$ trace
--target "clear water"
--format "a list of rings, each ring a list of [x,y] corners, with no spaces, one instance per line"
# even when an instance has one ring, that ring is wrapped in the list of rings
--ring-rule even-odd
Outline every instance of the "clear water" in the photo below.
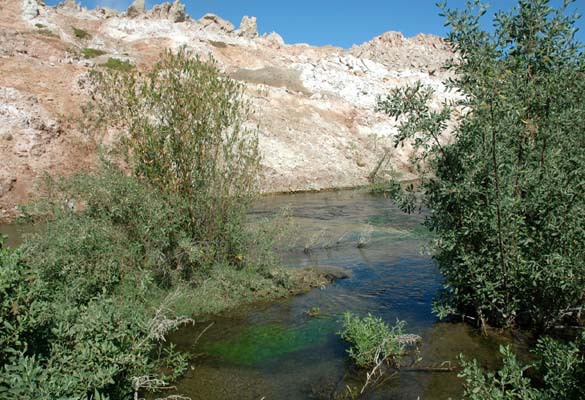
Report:
[[[484,337],[467,325],[438,322],[431,312],[431,302],[441,285],[441,277],[430,256],[423,251],[431,237],[421,224],[425,215],[405,215],[386,198],[356,191],[267,196],[256,205],[252,218],[258,220],[288,208],[294,227],[280,252],[282,263],[293,268],[309,266],[340,266],[352,271],[351,277],[307,294],[268,304],[260,304],[222,315],[181,330],[170,339],[178,348],[192,354],[191,368],[178,384],[176,392],[162,393],[160,397],[176,393],[202,400],[229,399],[329,399],[349,385],[360,388],[364,380],[364,373],[353,368],[346,354],[347,345],[336,334],[341,328],[341,316],[346,310],[362,315],[370,313],[380,316],[390,324],[399,319],[407,321],[407,331],[423,336],[420,366],[436,367],[445,362],[456,363],[459,353],[479,359],[485,367],[494,368],[499,364],[498,347],[502,342],[511,342],[520,353],[524,347],[522,340],[496,336]],[[455,373],[401,371],[364,397],[370,399],[439,399],[458,398],[463,390]],[[36,227],[0,224],[0,234],[8,235],[8,245],[15,247]],[[306,311],[319,308],[319,317],[310,317]],[[200,338],[200,332],[211,323],[211,327]]]
[[[194,399],[284,399],[331,398],[335,389],[342,390],[346,384],[357,386],[363,381],[363,374],[353,368],[346,354],[346,344],[335,334],[341,329],[340,318],[347,310],[362,315],[370,313],[383,317],[389,324],[400,318],[408,323],[407,331],[423,336],[420,366],[437,366],[444,362],[456,363],[459,353],[478,358],[487,367],[497,366],[499,344],[507,339],[495,337],[485,338],[464,324],[439,323],[431,313],[431,302],[441,285],[441,277],[431,258],[422,249],[431,237],[421,225],[424,215],[405,215],[386,198],[353,191],[270,196],[261,200],[254,211],[255,218],[269,215],[287,206],[297,229],[286,250],[281,251],[283,263],[292,267],[328,265],[346,267],[353,275],[324,289],[274,303],[254,306],[215,318],[212,327],[197,341],[202,330],[209,325],[209,321],[181,330],[172,339],[178,348],[193,353],[190,371],[177,385],[177,392]],[[397,374],[367,396],[372,399],[446,399],[459,397],[462,387],[454,372],[405,372]],[[316,318],[307,315],[307,310],[319,307],[320,316]],[[365,247],[358,246],[361,234]]]

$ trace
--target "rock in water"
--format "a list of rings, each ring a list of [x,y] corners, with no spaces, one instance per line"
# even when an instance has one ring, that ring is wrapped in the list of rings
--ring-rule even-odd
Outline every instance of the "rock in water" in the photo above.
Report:
[[[139,15],[144,14],[146,10],[145,4],[145,0],[135,0],[132,4],[128,9],[126,14],[130,17],[135,17]]]
[[[252,17],[244,16],[241,21],[239,30],[236,32],[239,36],[251,39],[254,39],[258,37],[257,21],[256,17]]]

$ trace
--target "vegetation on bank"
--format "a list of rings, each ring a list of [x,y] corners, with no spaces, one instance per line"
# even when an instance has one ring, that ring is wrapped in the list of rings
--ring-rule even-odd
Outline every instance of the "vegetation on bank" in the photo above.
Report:
[[[585,399],[585,356],[585,333],[574,343],[560,343],[549,338],[541,338],[538,342],[534,351],[535,361],[526,365],[520,363],[509,347],[502,346],[500,350],[503,360],[502,368],[494,372],[483,370],[477,361],[467,361],[462,358],[463,369],[459,376],[464,379],[466,384],[464,398],[471,400],[498,400],[507,399],[538,400]]]
[[[92,74],[95,89],[92,118],[103,129],[114,126],[127,134],[118,148],[126,157],[105,161],[99,171],[58,180],[47,178],[42,186],[43,195],[39,201],[24,210],[26,219],[44,227],[16,250],[0,250],[0,397],[19,399],[95,399],[126,399],[145,391],[161,391],[188,367],[188,358],[164,342],[167,334],[195,317],[214,313],[248,302],[279,297],[325,283],[325,279],[310,271],[292,272],[276,267],[270,238],[244,223],[245,213],[253,197],[258,166],[257,133],[245,127],[247,108],[240,85],[222,76],[214,63],[203,62],[186,52],[164,54],[158,63],[143,74],[106,69]]]
[[[478,1],[470,1],[466,10],[449,10],[444,3],[441,10],[452,30],[447,39],[456,52],[456,59],[447,67],[454,75],[446,84],[461,95],[460,101],[440,105],[432,104],[433,90],[420,84],[395,90],[380,102],[377,109],[400,120],[396,146],[409,139],[418,151],[412,162],[421,177],[420,194],[411,186],[404,190],[395,182],[386,186],[406,211],[412,212],[424,205],[432,211],[425,224],[436,236],[434,256],[444,277],[445,286],[434,307],[440,317],[457,316],[478,326],[530,329],[538,335],[553,334],[561,327],[566,332],[583,329],[583,311],[585,307],[585,139],[585,110],[582,99],[585,92],[585,54],[573,38],[576,16],[567,13],[571,0],[556,10],[545,0],[519,0],[517,7],[509,12],[496,12],[493,32],[482,30],[482,21],[487,9]],[[465,397],[471,399],[582,399],[585,371],[583,343],[565,344],[542,336],[536,350],[538,362],[522,367],[508,349],[504,349],[504,367],[495,374],[482,372],[477,363],[466,363],[462,375],[467,381]],[[448,126],[453,126],[449,142],[443,136]]]

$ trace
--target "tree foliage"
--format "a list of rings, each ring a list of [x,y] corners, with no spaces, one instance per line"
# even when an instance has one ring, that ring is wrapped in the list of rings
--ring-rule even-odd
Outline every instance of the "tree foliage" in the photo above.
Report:
[[[168,51],[147,71],[95,71],[91,78],[95,88],[94,99],[100,122],[107,126],[113,126],[126,132],[122,142],[128,163],[136,175],[165,192],[177,195],[185,200],[190,233],[205,251],[217,257],[223,255],[233,263],[244,251],[239,234],[245,212],[256,192],[260,158],[256,131],[250,127],[249,120],[251,112],[248,102],[244,98],[242,85],[222,75],[215,61],[203,61],[182,48],[176,53]]]
[[[512,11],[495,13],[493,32],[483,30],[481,20],[487,9],[477,1],[470,1],[466,10],[451,10],[442,5],[443,13],[452,29],[447,39],[457,55],[448,67],[454,76],[446,84],[460,94],[460,100],[439,107],[431,102],[432,91],[420,85],[395,91],[379,102],[379,109],[393,117],[401,117],[400,133],[396,141],[412,140],[418,150],[416,161],[422,176],[423,202],[433,211],[426,224],[437,234],[435,257],[445,278],[445,288],[436,307],[440,314],[455,312],[495,326],[518,326],[546,329],[562,321],[574,323],[579,310],[585,306],[585,157],[585,108],[582,100],[585,94],[585,55],[573,38],[576,16],[567,14],[568,0],[562,8],[555,9],[545,0],[520,0]],[[456,122],[448,142],[443,135],[451,120]],[[411,207],[416,197],[410,196],[405,203]]]
[[[585,335],[576,343],[564,344],[548,338],[542,338],[538,343],[534,352],[536,360],[530,364],[524,365],[518,361],[516,357],[508,346],[503,346],[499,349],[503,357],[503,366],[497,372],[487,372],[482,370],[477,361],[468,361],[462,359],[463,369],[459,376],[465,380],[465,386],[464,399],[473,400],[559,400],[579,400],[585,398],[585,388],[582,384],[585,380]]]

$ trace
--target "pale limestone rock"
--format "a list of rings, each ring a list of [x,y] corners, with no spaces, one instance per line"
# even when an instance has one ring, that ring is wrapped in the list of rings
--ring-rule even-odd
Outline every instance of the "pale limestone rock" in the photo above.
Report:
[[[24,19],[29,20],[39,16],[40,12],[40,7],[44,5],[44,1],[40,0],[22,0],[22,15]]]
[[[146,12],[145,1],[146,0],[135,0],[132,4],[128,9],[126,14],[130,17],[136,17]]]
[[[117,10],[105,7],[98,7],[95,9],[95,13],[100,16],[107,19],[110,18],[120,16],[121,13]]]
[[[233,25],[228,21],[224,20],[216,15],[209,13],[200,18],[199,22],[203,27],[204,29],[209,31],[216,32],[233,33],[235,29]]]
[[[252,17],[244,16],[241,21],[239,30],[237,32],[238,35],[249,39],[254,39],[258,37],[257,21],[256,17]]]
[[[166,19],[176,23],[183,22],[187,20],[188,16],[185,10],[185,5],[178,0],[174,0],[176,1],[173,3],[166,2],[155,6],[147,13],[150,18],[162,19]]]
[[[73,10],[75,9],[79,9],[79,5],[77,4],[76,0],[64,0],[60,5],[60,7],[69,9]]]
[[[430,35],[420,34],[412,38],[405,38],[400,32],[387,32],[359,46],[354,46],[350,51],[351,54],[359,58],[367,58],[381,63],[394,69],[417,69],[423,71],[433,71],[440,70],[443,65],[452,57],[452,53],[444,40],[438,36]]]
[[[271,32],[271,33],[264,36],[263,37],[266,42],[273,47],[278,48],[285,45],[285,42],[281,35],[275,32]]]

